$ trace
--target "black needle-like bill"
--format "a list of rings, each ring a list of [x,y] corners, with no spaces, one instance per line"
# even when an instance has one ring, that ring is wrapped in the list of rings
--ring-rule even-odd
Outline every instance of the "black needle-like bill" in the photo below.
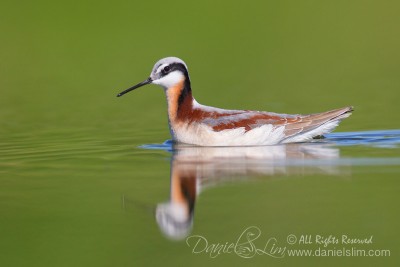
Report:
[[[146,80],[131,87],[118,94],[117,97],[119,97],[131,91],[147,84],[148,84],[152,83],[152,79],[150,78],[146,79]]]

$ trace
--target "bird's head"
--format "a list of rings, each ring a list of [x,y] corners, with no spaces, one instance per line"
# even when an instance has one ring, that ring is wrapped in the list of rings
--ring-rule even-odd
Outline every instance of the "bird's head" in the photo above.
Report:
[[[180,83],[185,79],[189,79],[188,70],[186,65],[184,61],[178,58],[174,57],[168,57],[160,60],[155,64],[153,68],[149,78],[142,82],[129,88],[122,92],[117,95],[119,97],[131,91],[147,84],[157,84],[161,86],[165,89],[171,88]]]

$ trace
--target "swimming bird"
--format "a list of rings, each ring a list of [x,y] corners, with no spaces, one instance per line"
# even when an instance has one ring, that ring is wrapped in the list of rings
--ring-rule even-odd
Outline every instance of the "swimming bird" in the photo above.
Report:
[[[283,143],[304,142],[332,131],[339,123],[343,119],[351,115],[353,107],[346,107],[325,112],[305,115],[292,115],[261,111],[241,110],[228,110],[202,105],[193,98],[191,84],[187,66],[184,61],[176,57],[168,57],[160,60],[154,65],[149,78],[118,94],[118,97],[147,84],[157,84],[164,88],[167,100],[169,126],[171,135],[174,141],[202,146],[239,146],[272,145]]]

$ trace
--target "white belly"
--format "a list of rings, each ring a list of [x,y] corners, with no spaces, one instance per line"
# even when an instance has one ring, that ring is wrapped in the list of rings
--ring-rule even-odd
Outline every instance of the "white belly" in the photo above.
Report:
[[[284,127],[274,127],[271,125],[264,125],[246,132],[244,127],[219,131],[214,131],[211,127],[204,124],[195,123],[187,124],[182,123],[171,127],[173,139],[179,142],[203,146],[243,146],[266,145],[272,145],[277,144],[282,141],[285,137],[283,133]]]

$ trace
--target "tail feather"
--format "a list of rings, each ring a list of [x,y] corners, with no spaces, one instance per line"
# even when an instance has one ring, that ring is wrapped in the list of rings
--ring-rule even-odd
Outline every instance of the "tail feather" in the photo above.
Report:
[[[309,140],[316,136],[319,136],[330,132],[336,128],[341,120],[350,116],[352,111],[353,111],[353,107],[350,106],[321,113],[311,114],[302,116],[302,120],[297,122],[287,124],[284,131],[285,137],[284,142],[300,142]]]

